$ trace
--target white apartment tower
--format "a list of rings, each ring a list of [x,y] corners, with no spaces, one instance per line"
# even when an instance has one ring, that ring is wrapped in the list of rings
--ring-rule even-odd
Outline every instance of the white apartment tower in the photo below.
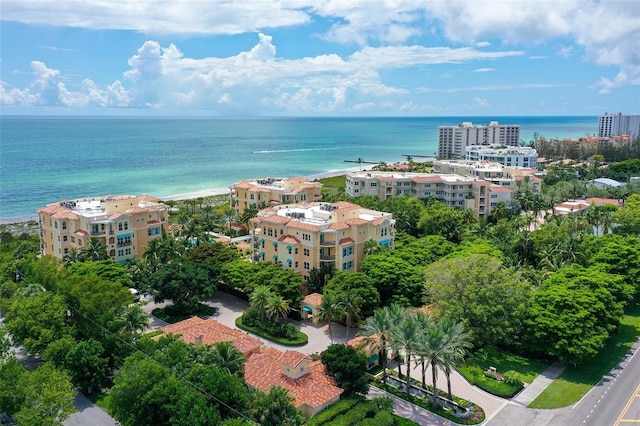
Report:
[[[606,113],[599,117],[598,126],[598,137],[609,137],[621,135],[628,135],[635,139],[640,133],[640,115],[623,115],[621,112],[610,114]]]
[[[496,121],[492,121],[486,125],[475,125],[471,122],[463,122],[455,126],[438,126],[438,158],[443,159],[449,159],[464,158],[466,147],[473,145],[496,145],[519,146],[520,142],[520,125],[501,125]]]

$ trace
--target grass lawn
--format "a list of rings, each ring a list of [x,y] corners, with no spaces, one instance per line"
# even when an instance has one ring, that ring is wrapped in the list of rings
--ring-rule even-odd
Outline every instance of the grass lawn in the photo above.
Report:
[[[512,370],[518,373],[519,377],[523,382],[528,383],[532,382],[537,376],[549,366],[549,363],[545,361],[529,358],[491,348],[489,349],[481,349],[474,353],[465,363],[480,366],[485,370],[494,366],[499,374],[503,374],[508,371]]]
[[[111,395],[102,393],[96,395],[88,396],[88,399],[92,401],[95,404],[103,409],[108,413],[109,413],[110,407],[110,396]]]
[[[336,188],[334,189],[340,188],[344,188],[346,184],[346,175],[339,175],[341,176],[337,176],[319,179],[318,182],[322,183],[323,187]]]
[[[299,330],[298,330],[295,339],[287,339],[283,337],[274,336],[270,334],[266,331],[257,327],[253,327],[243,324],[242,319],[242,315],[235,320],[236,326],[242,330],[250,332],[273,342],[281,344],[287,346],[300,346],[304,345],[308,343],[308,335]]]
[[[564,407],[573,404],[578,401],[617,364],[627,351],[632,347],[640,333],[640,307],[637,303],[628,308],[617,333],[609,338],[605,346],[594,359],[579,367],[569,367],[539,396],[528,406],[532,408],[542,408],[547,409]]]

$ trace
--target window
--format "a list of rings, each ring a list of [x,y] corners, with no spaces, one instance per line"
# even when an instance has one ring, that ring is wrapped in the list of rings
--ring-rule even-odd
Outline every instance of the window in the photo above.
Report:
[[[118,231],[122,231],[123,229],[123,224],[124,223],[120,222],[118,224]]]
[[[498,198],[497,194],[491,194],[490,197],[491,198],[495,199]]]
[[[309,262],[304,262],[303,266],[304,270],[310,270],[310,266]]]
[[[296,254],[296,256],[299,252],[299,249],[296,247],[294,250],[294,254]]]
[[[62,229],[65,230],[67,229],[67,225],[66,221],[62,221]]]
[[[151,236],[160,235],[160,227],[150,227],[152,228],[148,228],[148,236]]]
[[[370,185],[372,187],[377,187],[377,182],[371,182]]]
[[[124,229],[127,230],[128,230],[128,222],[124,222]]]
[[[75,243],[75,237],[73,236],[71,236],[71,242],[74,243]]]
[[[63,236],[63,240],[65,243],[68,239],[68,238],[65,234],[65,236]]]
[[[303,255],[306,257],[310,256],[310,250],[308,248],[304,248],[303,251]]]
[[[349,261],[342,264],[342,269],[345,270],[349,270],[353,268],[353,261]]]
[[[309,234],[303,233],[303,240],[310,241],[311,241],[311,235]]]
[[[54,225],[55,229],[58,229],[58,221],[56,221],[58,220],[54,221]]]
[[[343,247],[342,252],[342,256],[344,257],[349,256],[353,254],[353,247],[351,246],[347,246],[349,247]]]

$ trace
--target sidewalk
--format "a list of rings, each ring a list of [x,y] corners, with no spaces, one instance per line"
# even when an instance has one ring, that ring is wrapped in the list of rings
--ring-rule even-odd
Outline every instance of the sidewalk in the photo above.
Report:
[[[536,398],[564,371],[565,367],[564,365],[557,361],[556,361],[539,375],[522,391],[518,395],[512,399],[512,402],[526,407]]]

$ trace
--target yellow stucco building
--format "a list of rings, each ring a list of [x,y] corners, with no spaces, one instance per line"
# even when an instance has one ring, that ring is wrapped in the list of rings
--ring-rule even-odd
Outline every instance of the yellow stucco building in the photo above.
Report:
[[[364,256],[365,243],[371,239],[385,246],[394,247],[395,221],[391,214],[367,209],[348,202],[326,203],[317,202],[280,205],[259,211],[258,216],[250,220],[254,261],[269,261],[280,264],[286,269],[291,269],[300,274],[307,280],[313,267],[319,269],[323,263],[332,263],[336,270],[358,271]]]
[[[242,214],[247,208],[252,206],[259,208],[268,207],[279,204],[289,204],[301,202],[312,202],[319,201],[322,197],[321,193],[322,183],[309,181],[306,177],[295,177],[293,178],[267,178],[251,180],[245,180],[237,182],[229,187],[231,192],[231,206],[237,210],[238,214]]]
[[[37,210],[39,217],[41,251],[46,255],[50,255],[63,259],[72,249],[81,250],[87,247],[89,240],[93,237],[98,237],[107,246],[107,253],[114,261],[122,262],[135,257],[142,257],[150,239],[158,237],[168,230],[168,207],[157,199],[146,195],[136,196],[117,196],[109,195],[101,197],[90,197],[73,200],[66,200],[51,204]]]

